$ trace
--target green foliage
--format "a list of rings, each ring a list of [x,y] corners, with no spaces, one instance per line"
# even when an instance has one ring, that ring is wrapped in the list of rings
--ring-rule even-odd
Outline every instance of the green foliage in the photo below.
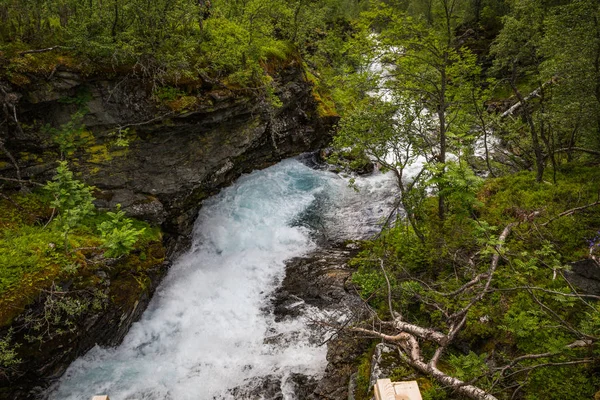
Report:
[[[130,142],[130,140],[126,137],[130,134],[130,130],[129,128],[125,128],[123,129],[119,129],[116,133],[116,139],[114,143],[117,147],[127,148],[129,146]]]
[[[31,309],[19,316],[19,322],[23,328],[28,330],[25,339],[30,343],[38,342],[40,344],[65,334],[75,332],[78,327],[78,319],[90,311],[98,311],[102,310],[106,303],[107,297],[103,290],[96,288],[91,288],[83,295],[76,293],[72,293],[57,286],[53,283],[43,299],[43,305],[41,313]]]
[[[135,229],[131,219],[125,217],[125,213],[121,210],[119,205],[116,212],[108,212],[107,215],[111,219],[100,224],[98,228],[101,234],[103,241],[102,246],[107,249],[105,253],[105,257],[113,258],[128,254],[135,248],[135,244],[144,232],[145,228],[139,229]]]
[[[360,270],[353,274],[352,278],[352,282],[359,285],[361,288],[362,294],[367,298],[381,290],[384,286],[386,284],[384,276],[381,272]]]
[[[0,340],[0,375],[7,376],[7,370],[11,369],[21,363],[21,361],[17,355],[17,349],[18,345],[11,344],[13,332],[12,330],[9,330],[7,334],[2,338]]]
[[[557,172],[557,182],[553,184],[547,183],[536,183],[535,176],[527,172],[523,172],[486,182],[479,195],[479,200],[483,203],[480,209],[481,217],[492,224],[499,225],[509,217],[523,216],[539,213],[538,218],[544,221],[557,215],[566,210],[592,203],[596,200],[597,194],[600,189],[600,176],[596,167],[580,167],[572,166],[561,172]],[[563,257],[568,260],[575,260],[582,257],[587,257],[589,252],[586,245],[588,240],[595,237],[600,220],[595,208],[574,215],[558,219],[550,223],[545,233],[549,235],[549,239],[558,246]],[[536,235],[528,238],[536,246],[541,247],[544,243],[536,240]]]
[[[357,374],[356,379],[356,388],[355,390],[356,400],[366,400],[371,398],[370,394],[373,394],[370,390],[371,366],[371,361],[374,349],[374,345],[372,345],[358,360]]]
[[[13,318],[43,290],[60,278],[71,279],[85,269],[86,263],[80,248],[85,248],[93,252],[103,246],[107,249],[105,253],[106,257],[127,254],[139,243],[141,245],[160,240],[161,234],[159,228],[151,228],[143,222],[125,218],[120,210],[114,213],[94,212],[92,200],[91,188],[74,178],[66,163],[59,163],[56,176],[42,191],[12,196],[10,200],[0,200],[0,295],[0,325],[4,325]],[[98,226],[105,228],[103,232],[99,232]],[[68,310],[62,310],[68,314]]]
[[[456,377],[464,381],[469,381],[486,373],[489,369],[486,363],[487,354],[483,353],[479,355],[473,352],[470,352],[466,355],[456,355],[452,354],[448,359],[449,364],[454,368],[454,372]]]
[[[82,145],[86,143],[86,129],[82,122],[84,116],[87,111],[79,111],[71,115],[70,121],[62,125],[58,129],[47,125],[43,127],[43,131],[49,134],[58,146],[63,157],[67,157],[72,156],[77,149]]]
[[[433,172],[430,182],[438,185],[443,189],[439,192],[444,194],[449,207],[454,214],[471,214],[480,203],[477,198],[477,194],[483,183],[483,179],[474,174],[474,170],[463,161],[459,162],[448,162],[444,167],[444,173],[442,174],[434,170],[442,167],[438,166],[432,166]]]
[[[26,84],[29,78],[23,74],[30,60],[19,56],[18,52],[32,48],[63,46],[55,51],[74,56],[78,60],[71,65],[86,72],[112,73],[124,67],[157,83],[198,80],[198,71],[222,78],[228,77],[228,82],[235,85],[256,86],[264,80],[266,63],[276,60],[285,60],[298,50],[306,54],[314,43],[320,39],[331,21],[348,18],[358,10],[359,1],[353,0],[301,0],[293,1],[251,0],[242,2],[191,0],[160,0],[149,2],[140,0],[110,1],[93,0],[89,1],[65,0],[58,4],[42,4],[35,0],[5,0],[0,6],[2,21],[0,28],[0,51],[6,51],[10,59],[10,79],[18,84]],[[55,66],[62,63],[59,56],[48,60],[43,67],[35,70],[51,73]],[[25,55],[32,59],[44,59],[46,53]]]
[[[442,294],[458,290],[476,274],[486,272],[492,258],[499,252],[501,257],[488,294],[469,309],[465,326],[459,335],[462,343],[469,343],[470,353],[463,355],[451,351],[441,359],[451,375],[466,381],[475,381],[478,386],[486,390],[494,386],[501,392],[502,380],[508,375],[512,379],[503,385],[519,383],[525,398],[565,398],[570,390],[582,398],[591,397],[597,384],[592,364],[575,365],[578,371],[577,382],[567,388],[559,388],[562,379],[567,379],[568,368],[551,364],[592,357],[598,349],[571,349],[566,347],[581,337],[571,329],[596,337],[600,332],[600,317],[595,303],[588,304],[575,296],[571,285],[562,276],[568,272],[567,263],[589,256],[590,243],[594,243],[600,223],[600,215],[596,207],[553,219],[566,210],[592,203],[597,199],[600,177],[597,167],[571,167],[569,171],[557,174],[557,184],[536,183],[534,173],[525,172],[487,181],[482,185],[481,180],[461,171],[459,164],[448,168],[448,190],[449,215],[441,230],[436,216],[434,202],[425,200],[421,226],[426,239],[422,243],[407,225],[402,223],[383,232],[377,240],[365,244],[365,250],[352,261],[358,268],[352,280],[362,287],[361,293],[379,313],[380,318],[387,318],[387,288],[378,260],[383,257],[392,285],[392,303],[403,312],[404,319],[418,325],[434,327],[443,332],[448,328],[440,309],[450,313],[467,305],[482,287],[471,293],[469,289],[451,296]],[[552,355],[541,359],[526,359],[501,376],[491,367],[509,363],[518,355],[547,353]],[[498,251],[500,227],[512,222],[516,223],[502,250]],[[432,390],[428,397],[445,396],[443,391]],[[551,363],[544,367],[535,367],[545,363]],[[495,392],[501,399],[504,394]]]
[[[572,399],[575,400],[586,400],[592,398],[597,392],[598,386],[600,383],[598,377],[589,378],[585,367],[579,366],[568,366],[564,367],[549,368],[534,370],[530,378],[530,384],[528,392],[523,398],[527,400],[536,400],[542,398],[552,400]]]
[[[154,96],[160,101],[171,101],[175,100],[180,97],[185,95],[185,92],[184,92],[178,88],[170,86],[163,86],[155,89]]]
[[[50,230],[42,231],[35,227],[25,226],[19,229],[3,231],[0,243],[0,284],[0,293],[3,293],[19,284],[22,280],[25,273],[33,273],[46,267],[53,263],[58,263],[62,264],[67,262],[65,255],[58,251],[56,247],[60,248],[62,241],[62,235],[58,232]]]
[[[94,198],[92,194],[93,188],[89,187],[79,180],[74,179],[73,172],[69,170],[68,165],[66,161],[62,161],[57,168],[57,173],[53,178],[53,180],[48,182],[45,188],[52,195],[54,199],[51,204],[58,212],[58,224],[60,228],[65,234],[65,238],[67,233],[79,225],[83,219],[93,214],[95,208],[93,204]]]

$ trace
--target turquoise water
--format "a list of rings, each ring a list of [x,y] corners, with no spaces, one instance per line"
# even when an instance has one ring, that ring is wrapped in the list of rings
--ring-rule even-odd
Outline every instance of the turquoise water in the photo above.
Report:
[[[122,344],[116,348],[95,348],[72,364],[49,398],[59,400],[89,399],[94,394],[108,394],[112,400],[137,399],[171,399],[175,400],[229,398],[228,389],[248,384],[265,376],[287,376],[292,373],[319,376],[325,368],[326,348],[316,346],[303,318],[276,322],[269,308],[269,297],[285,276],[285,260],[308,253],[315,248],[314,233],[321,228],[328,237],[339,239],[368,235],[376,230],[378,220],[387,215],[393,183],[389,177],[378,175],[357,181],[363,189],[359,193],[349,188],[345,180],[330,172],[314,170],[293,159],[242,177],[232,186],[205,202],[196,222],[192,249],[175,262],[140,321],[134,324]],[[281,387],[285,398],[294,399],[294,394]],[[318,227],[304,222],[319,219]]]

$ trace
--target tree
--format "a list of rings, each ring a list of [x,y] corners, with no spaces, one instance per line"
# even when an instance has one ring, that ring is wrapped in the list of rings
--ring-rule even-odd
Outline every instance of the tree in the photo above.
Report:
[[[558,157],[562,153],[567,153],[567,161],[573,160],[573,152],[596,154],[598,132],[600,128],[599,108],[600,88],[598,81],[600,70],[600,30],[598,23],[600,12],[596,1],[580,0],[567,3],[557,2],[542,2],[527,0],[511,0],[511,13],[504,17],[504,26],[497,38],[492,49],[496,70],[506,79],[517,101],[511,109],[502,115],[508,119],[519,118],[525,123],[520,126],[508,126],[503,129],[525,132],[529,135],[530,142],[517,138],[517,146],[525,150],[524,155],[533,154],[538,183],[542,181],[547,161],[551,161],[555,174],[560,165]]]
[[[550,126],[553,133],[554,152],[566,152],[569,160],[573,159],[574,148],[600,149],[600,8],[598,2],[587,0],[578,0],[552,8],[545,19],[543,39],[541,45],[541,52],[546,56],[540,71],[542,81],[547,81],[556,76],[557,83],[548,88],[549,104],[547,112]]]
[[[395,174],[399,190],[398,201],[395,211],[400,207],[404,210],[406,217],[415,233],[420,239],[425,240],[417,221],[420,213],[420,206],[425,196],[425,190],[430,174],[419,157],[425,158],[430,155],[423,151],[423,138],[429,138],[428,118],[423,119],[424,111],[421,105],[410,107],[398,108],[398,105],[368,97],[354,108],[350,114],[341,121],[334,143],[338,149],[344,149],[351,148],[361,154],[366,154],[371,157],[384,169],[391,171]],[[402,118],[397,117],[400,111]]]
[[[473,128],[476,122],[471,112],[475,102],[481,101],[480,92],[475,86],[480,83],[481,71],[475,56],[467,49],[459,46],[455,33],[459,10],[459,2],[447,0],[429,1],[427,19],[417,19],[386,5],[380,5],[364,15],[367,22],[363,28],[362,40],[370,42],[377,51],[374,56],[382,65],[379,71],[372,71],[372,75],[380,75],[372,79],[378,87],[378,94],[395,107],[394,123],[388,118],[388,133],[373,133],[382,123],[372,123],[372,128],[364,131],[364,141],[373,140],[373,146],[363,145],[365,149],[372,152],[375,145],[380,150],[371,154],[381,163],[394,170],[400,169],[399,181],[403,181],[402,171],[407,165],[412,164],[417,156],[424,157],[433,173],[438,195],[438,214],[441,222],[445,219],[446,206],[443,183],[449,149],[460,156],[461,148],[473,140]],[[385,161],[385,155],[381,152],[385,147],[391,154],[392,162]],[[394,142],[386,145],[382,142],[386,138]],[[340,136],[344,136],[349,130],[341,129]],[[342,122],[342,128],[347,128],[352,124]],[[376,92],[369,92],[368,97],[378,96]],[[351,115],[347,115],[348,120],[356,119]],[[369,34],[375,30],[378,34]],[[375,118],[379,118],[376,111]]]
[[[492,51],[496,68],[508,76],[508,81],[511,89],[518,101],[522,115],[531,139],[536,168],[536,178],[538,182],[542,182],[545,166],[545,156],[542,149],[541,136],[543,136],[546,126],[545,115],[540,119],[535,119],[534,110],[530,102],[531,98],[523,95],[520,88],[521,79],[532,79],[537,82],[539,87],[543,86],[539,81],[539,68],[543,58],[539,51],[543,33],[543,23],[546,13],[541,3],[530,0],[515,0],[511,2],[512,12],[504,18],[504,26],[497,38]]]
[[[572,387],[555,388],[557,383],[548,369],[591,367],[597,360],[597,347],[600,329],[600,313],[596,303],[600,296],[580,292],[567,280],[555,249],[548,243],[536,251],[516,253],[509,248],[523,246],[517,241],[508,242],[514,230],[523,231],[522,223],[510,222],[497,237],[492,234],[494,228],[480,220],[480,245],[471,256],[470,265],[462,265],[449,276],[433,279],[411,274],[411,265],[397,265],[392,261],[397,232],[380,241],[390,243],[379,250],[365,252],[360,260],[382,276],[383,290],[363,293],[370,303],[381,297],[380,307],[365,303],[365,313],[346,329],[359,334],[380,339],[397,348],[401,360],[420,372],[433,378],[454,392],[476,400],[490,400],[513,397],[524,388],[533,387],[533,393],[542,393],[549,398],[564,399],[573,389],[583,394],[583,390]],[[470,351],[466,353],[455,350],[456,344],[486,338],[496,343],[495,349],[487,353]],[[529,229],[542,229],[533,216],[526,216],[531,219]],[[544,383],[548,389],[536,387],[540,378],[546,376]],[[517,342],[511,345],[503,335],[511,335]],[[581,316],[574,316],[585,309]],[[445,368],[438,368],[443,361]]]

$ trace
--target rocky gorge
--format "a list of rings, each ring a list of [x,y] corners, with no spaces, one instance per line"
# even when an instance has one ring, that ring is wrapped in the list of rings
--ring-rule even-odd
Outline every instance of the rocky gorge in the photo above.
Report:
[[[51,137],[42,129],[29,129],[45,122],[58,127],[68,123],[83,105],[86,110],[82,120],[85,130],[71,156],[73,164],[88,184],[95,186],[96,206],[100,209],[114,209],[119,203],[127,214],[161,228],[163,240],[142,251],[115,262],[99,261],[93,251],[89,252],[88,264],[94,264],[93,272],[86,272],[61,285],[72,290],[76,299],[85,298],[91,303],[96,300],[104,305],[77,316],[74,328],[37,346],[28,342],[31,335],[24,322],[25,315],[43,316],[51,293],[46,291],[29,301],[24,309],[5,318],[2,333],[14,332],[14,342],[22,362],[17,368],[1,378],[0,398],[40,398],[47,385],[63,374],[69,363],[96,345],[113,346],[121,342],[132,323],[139,319],[174,258],[189,246],[193,224],[203,200],[216,193],[243,173],[262,168],[287,157],[322,147],[329,142],[331,128],[338,118],[332,113],[325,113],[299,60],[291,60],[273,73],[274,91],[277,101],[261,92],[230,88],[209,79],[203,79],[186,88],[185,106],[181,107],[171,101],[157,102],[150,83],[133,75],[118,76],[110,79],[85,77],[75,72],[60,68],[48,77],[32,77],[30,84],[20,89],[3,83],[4,103],[19,109],[14,119],[20,127],[11,131],[4,145],[9,155],[0,165],[4,174],[18,179],[42,182],[50,178],[61,154]],[[115,135],[126,135],[128,147],[115,146]]]

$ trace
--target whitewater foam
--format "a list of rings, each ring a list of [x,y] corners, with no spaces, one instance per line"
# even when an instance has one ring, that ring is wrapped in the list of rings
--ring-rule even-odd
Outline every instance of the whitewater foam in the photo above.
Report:
[[[268,375],[286,376],[294,372],[318,377],[326,365],[326,348],[316,346],[303,318],[276,322],[269,308],[269,296],[277,288],[285,274],[285,260],[305,254],[315,248],[309,226],[297,223],[298,217],[319,199],[326,199],[321,210],[326,225],[333,226],[338,237],[367,235],[373,231],[378,220],[386,216],[390,206],[389,193],[393,188],[393,179],[383,176],[358,180],[363,192],[357,193],[347,187],[347,182],[330,172],[313,170],[295,160],[287,160],[277,165],[242,177],[231,187],[205,202],[196,222],[191,250],[175,262],[140,321],[134,324],[122,344],[116,348],[95,348],[73,363],[49,397],[64,400],[87,399],[94,394],[109,394],[112,400],[135,399],[171,399],[175,400],[229,398],[228,390]],[[293,398],[288,387],[281,387],[287,398]],[[370,210],[363,211],[366,202],[371,204]],[[285,340],[268,340],[279,335]]]

